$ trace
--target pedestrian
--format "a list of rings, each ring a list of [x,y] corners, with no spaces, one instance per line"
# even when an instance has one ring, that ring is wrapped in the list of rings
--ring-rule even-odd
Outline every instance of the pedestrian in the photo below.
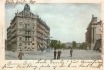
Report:
[[[71,47],[70,52],[70,57],[72,57],[73,49]]]
[[[61,53],[63,52],[59,51],[58,51],[57,55],[57,59],[60,59]]]
[[[58,51],[57,54],[57,59],[59,59],[60,55],[60,51]]]
[[[61,56],[61,53],[63,52],[59,51],[59,60]]]
[[[56,59],[56,53],[57,53],[55,48],[54,53],[54,59]]]
[[[18,55],[18,57],[21,61],[22,60],[22,56],[24,56],[24,53],[22,51],[21,49]]]

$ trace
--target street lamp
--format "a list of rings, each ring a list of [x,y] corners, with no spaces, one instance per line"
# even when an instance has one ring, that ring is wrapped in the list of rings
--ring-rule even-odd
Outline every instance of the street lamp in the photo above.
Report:
[[[54,38],[53,37],[49,37],[47,38],[43,38],[47,40],[47,44],[46,51],[49,52],[50,52],[50,38]]]

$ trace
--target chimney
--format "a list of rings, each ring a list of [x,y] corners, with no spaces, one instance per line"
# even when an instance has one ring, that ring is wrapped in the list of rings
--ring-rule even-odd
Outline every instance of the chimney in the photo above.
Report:
[[[92,15],[92,22],[97,22],[97,17],[94,17],[93,13]]]

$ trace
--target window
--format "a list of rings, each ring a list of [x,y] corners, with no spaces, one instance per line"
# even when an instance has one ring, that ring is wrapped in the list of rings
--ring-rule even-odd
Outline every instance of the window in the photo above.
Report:
[[[31,39],[34,41],[34,38]]]
[[[22,27],[22,24],[20,24],[20,27]]]
[[[27,44],[30,45],[30,43]]]
[[[31,48],[34,49],[34,47]]]
[[[29,34],[29,32],[27,31],[25,31],[25,34]]]
[[[22,21],[20,19],[19,26],[22,27]]]
[[[25,28],[29,28],[31,26],[29,24],[25,24]]]
[[[34,30],[34,25],[33,28]]]
[[[35,32],[33,30],[33,36]]]
[[[27,28],[27,24],[25,24],[25,28]]]
[[[27,32],[25,30],[25,34],[27,34]]]
[[[25,45],[25,50],[27,48]]]
[[[19,46],[22,46],[22,43],[20,43]]]
[[[20,37],[20,42],[22,39],[22,37]]]
[[[34,45],[34,43],[31,44]]]
[[[27,41],[27,38],[25,36],[25,41]]]
[[[21,47],[20,48],[21,50]]]
[[[28,31],[28,36],[30,33],[30,31]]]
[[[28,25],[28,29],[30,27],[29,23]]]
[[[20,29],[20,33],[22,33],[22,31]]]

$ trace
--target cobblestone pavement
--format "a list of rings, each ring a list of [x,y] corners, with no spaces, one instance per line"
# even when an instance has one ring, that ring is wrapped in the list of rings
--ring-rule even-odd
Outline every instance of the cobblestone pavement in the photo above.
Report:
[[[74,59],[79,60],[97,60],[101,59],[101,53],[96,51],[88,50],[89,51],[83,50],[73,50],[73,55],[74,56],[70,57],[70,50],[60,50],[62,51],[61,58],[59,59],[70,60],[72,59],[73,61]],[[43,53],[40,51],[23,51],[24,53],[23,60],[39,60],[40,59],[45,60],[45,59],[49,60],[53,59],[54,54],[53,56],[54,51],[52,50],[49,52],[43,51]],[[18,55],[19,51],[14,52],[8,51],[6,51],[5,54],[5,59],[8,60],[19,60],[18,57]]]

